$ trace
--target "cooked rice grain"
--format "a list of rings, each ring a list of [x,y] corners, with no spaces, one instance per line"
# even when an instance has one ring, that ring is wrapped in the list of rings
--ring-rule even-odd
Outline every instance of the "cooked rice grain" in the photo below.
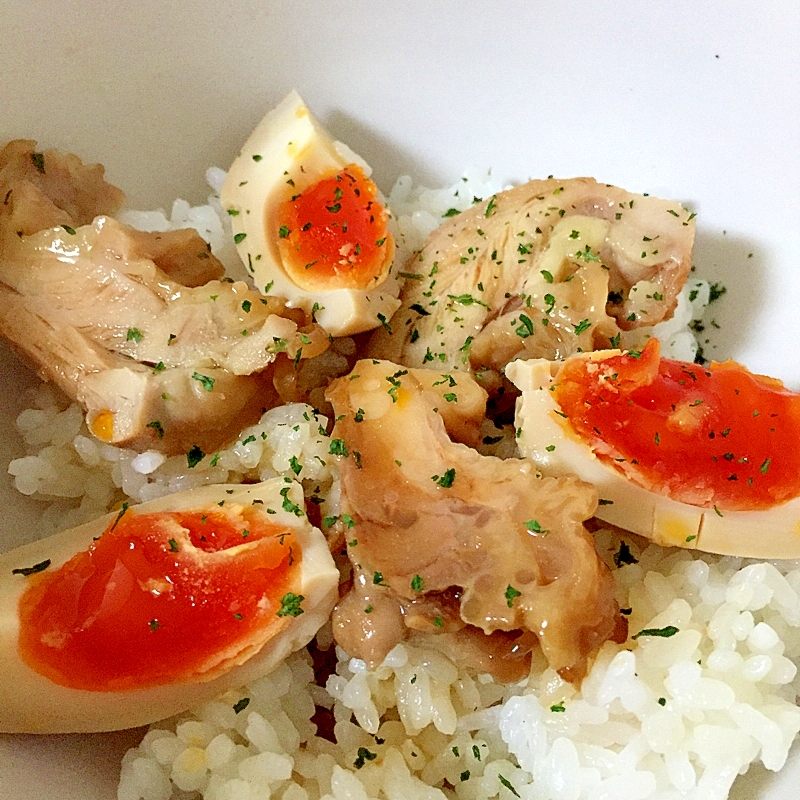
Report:
[[[779,770],[800,727],[800,709],[794,704],[800,687],[794,662],[800,657],[800,565],[757,563],[648,546],[642,552],[628,536],[625,540],[638,562],[615,570],[622,608],[630,608],[630,630],[679,628],[672,637],[642,636],[623,645],[605,644],[580,690],[560,679],[556,673],[538,663],[528,681],[504,687],[485,675],[471,675],[434,650],[405,643],[395,647],[376,671],[339,651],[336,673],[329,678],[323,698],[305,652],[296,654],[271,675],[198,710],[153,727],[139,746],[124,757],[119,800],[167,800],[166,785],[199,792],[205,800],[251,800],[258,797],[304,798],[308,800],[455,798],[466,800],[529,798],[533,800],[725,798],[735,777],[755,761]],[[335,744],[314,734],[314,701],[333,710]],[[598,533],[598,544],[610,560],[621,544],[616,534]]]

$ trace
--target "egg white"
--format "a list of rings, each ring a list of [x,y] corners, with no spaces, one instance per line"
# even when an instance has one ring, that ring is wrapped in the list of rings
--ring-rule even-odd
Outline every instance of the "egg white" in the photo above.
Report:
[[[633,483],[611,466],[601,461],[565,418],[559,415],[560,409],[550,388],[556,379],[559,363],[538,359],[514,361],[506,367],[506,376],[523,392],[516,405],[517,443],[522,456],[532,459],[544,475],[575,475],[596,487],[601,500],[596,512],[598,518],[666,546],[674,546],[714,553],[763,558],[800,558],[800,497],[770,509],[755,511],[722,511],[690,505],[650,491]],[[581,356],[597,361],[617,354],[621,351],[604,351]]]
[[[333,336],[349,335],[377,328],[381,324],[380,315],[387,321],[399,306],[399,284],[390,274],[381,285],[365,290],[345,288],[320,291],[307,291],[296,285],[284,268],[276,238],[267,232],[265,220],[285,195],[287,175],[315,176],[334,170],[340,170],[353,163],[357,163],[368,177],[371,172],[369,166],[345,145],[334,140],[311,113],[297,92],[293,91],[259,123],[232,164],[221,191],[221,203],[231,216],[232,229],[237,238],[239,252],[258,289],[264,293],[285,297],[290,307],[301,308],[309,314],[316,305],[315,320]]]
[[[292,652],[306,645],[329,617],[337,596],[339,576],[323,534],[302,517],[283,510],[280,491],[289,485],[281,477],[253,485],[211,485],[172,495],[135,506],[137,513],[185,510],[225,501],[247,505],[259,500],[277,512],[269,520],[292,529],[302,555],[297,576],[304,614],[287,618],[287,624],[253,656],[213,680],[202,682],[203,678],[132,691],[87,691],[60,686],[34,671],[21,659],[18,650],[19,622],[17,607],[29,579],[19,574],[12,574],[13,569],[28,568],[50,558],[49,570],[57,569],[77,553],[86,550],[116,516],[113,512],[99,519],[0,555],[0,733],[60,733],[116,730],[148,724],[202,704],[227,691],[267,674]],[[303,508],[302,488],[293,482],[286,498]]]

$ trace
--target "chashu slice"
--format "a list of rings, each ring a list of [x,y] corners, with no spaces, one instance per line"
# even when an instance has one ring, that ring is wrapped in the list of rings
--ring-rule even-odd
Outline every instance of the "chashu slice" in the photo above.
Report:
[[[171,280],[149,258],[143,257],[125,225],[103,216],[91,224],[70,230],[48,229],[13,243],[0,257],[0,330],[19,351],[31,358],[39,372],[85,406],[91,431],[103,441],[140,448],[152,447],[178,453],[195,444],[204,447],[223,441],[232,429],[277,401],[268,376],[258,376],[280,357],[310,357],[327,348],[327,339],[317,325],[304,328],[285,315],[282,301],[264,298],[244,284],[213,281],[192,289]]]
[[[448,220],[431,234],[421,251],[408,262],[401,306],[389,325],[374,333],[368,354],[412,366],[499,371],[516,357],[563,358],[577,351],[608,347],[620,330],[653,325],[670,315],[690,269],[694,234],[693,215],[679,203],[636,194],[586,178],[538,180],[504,191]]]
[[[498,631],[532,631],[551,665],[569,678],[581,678],[591,652],[614,633],[618,618],[613,579],[597,555],[591,538],[581,523],[593,514],[597,499],[594,489],[574,478],[543,479],[529,461],[483,456],[464,444],[452,442],[444,427],[460,414],[461,394],[471,407],[483,393],[469,376],[441,374],[428,370],[408,370],[386,361],[360,360],[351,375],[336,380],[327,392],[337,419],[333,436],[345,458],[340,462],[342,509],[355,522],[348,534],[348,552],[357,572],[354,592],[363,594],[363,576],[374,595],[380,588],[391,593],[389,598],[405,608],[406,626],[421,630],[420,612],[408,608],[424,597],[458,596],[460,620],[488,635]],[[372,642],[382,633],[372,629],[368,611],[357,616],[345,598],[334,618],[335,636],[351,654],[373,662],[381,659]],[[378,613],[391,620],[382,596]],[[402,637],[402,625],[393,625],[394,635]],[[438,634],[436,616],[429,627]],[[383,641],[383,650],[396,642]]]
[[[123,194],[103,180],[102,166],[83,166],[77,157],[55,151],[36,152],[35,142],[17,140],[0,151],[0,305],[0,332],[42,375],[85,406],[91,431],[105,442],[144,449],[152,447],[168,452],[183,452],[196,445],[204,449],[216,446],[279,400],[270,376],[274,361],[312,357],[327,348],[327,338],[317,325],[305,326],[301,312],[286,312],[283,301],[265,298],[242,283],[219,281],[222,267],[196,232],[142,233],[103,215],[117,210]]]

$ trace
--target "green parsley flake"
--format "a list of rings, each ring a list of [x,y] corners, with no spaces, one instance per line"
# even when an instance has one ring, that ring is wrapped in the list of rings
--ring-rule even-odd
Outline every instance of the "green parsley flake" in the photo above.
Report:
[[[283,498],[282,505],[283,510],[294,515],[299,517],[304,515],[303,510],[289,499],[288,494],[291,488],[287,486],[280,490],[280,494]]]
[[[296,617],[304,613],[301,604],[304,599],[304,595],[298,595],[290,592],[281,597],[281,608],[276,612],[276,616],[281,617],[285,616]]]
[[[519,317],[520,325],[515,329],[515,333],[521,338],[525,339],[534,334],[534,328],[532,320],[526,314],[520,314]]]
[[[506,787],[514,796],[519,798],[520,796],[516,789],[514,787],[503,775],[498,773],[498,778],[502,785]]]
[[[21,575],[26,577],[43,571],[49,567],[51,563],[51,559],[46,559],[30,567],[16,568],[11,571],[12,575]]]
[[[423,589],[423,580],[421,576],[417,574],[415,574],[411,581],[411,587],[413,591],[417,592],[421,592]]]
[[[189,468],[193,468],[199,464],[206,455],[198,445],[194,445],[187,453],[187,463]]]
[[[244,697],[237,702],[233,707],[234,713],[238,714],[245,710],[248,706],[250,702],[250,697]]]
[[[343,439],[333,439],[330,443],[329,449],[329,453],[333,455],[339,455],[345,457],[349,456],[349,452]]]
[[[620,543],[620,548],[614,555],[613,559],[616,566],[618,569],[624,565],[629,565],[638,563],[638,560],[632,554],[630,548],[626,542],[623,539]]]
[[[540,534],[546,535],[549,531],[542,528],[539,522],[534,519],[532,519],[525,522],[525,526],[528,531]]]
[[[126,341],[133,341],[137,343],[141,342],[143,338],[143,334],[139,329],[134,327],[127,330],[126,337]]]
[[[673,636],[679,632],[679,628],[669,625],[662,628],[657,628],[643,629],[631,637],[634,641],[640,637],[645,636],[668,638]]]
[[[109,532],[114,530],[125,514],[129,510],[129,505],[127,501],[122,503],[120,510],[117,515],[113,523],[109,528]]]
[[[158,438],[161,439],[164,435],[164,430],[161,422],[157,420],[154,420],[148,423],[147,423],[146,427],[154,429]]]
[[[521,592],[516,589],[512,586],[508,585],[505,591],[505,596],[508,608],[512,608],[514,600],[518,597],[521,596]]]
[[[211,392],[214,387],[215,379],[207,376],[202,375],[197,372],[194,372],[191,377],[201,383],[203,387],[207,392]]]
[[[448,298],[457,304],[465,306],[478,305],[482,306],[488,309],[491,308],[485,303],[477,299],[470,294],[455,295],[447,294]]]
[[[357,757],[353,764],[356,769],[360,769],[363,768],[366,762],[375,760],[377,758],[377,754],[370,751],[364,747],[359,747],[357,751]]]
[[[239,244],[246,238],[247,234],[243,232],[242,233],[238,233],[234,235],[234,243]]]
[[[434,475],[431,479],[440,486],[444,488],[451,488],[454,482],[456,473],[455,468],[449,468],[442,476]]]

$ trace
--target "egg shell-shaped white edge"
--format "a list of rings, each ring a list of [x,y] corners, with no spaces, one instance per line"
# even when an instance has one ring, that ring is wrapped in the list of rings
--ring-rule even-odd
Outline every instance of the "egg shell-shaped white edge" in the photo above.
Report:
[[[313,176],[332,170],[340,170],[355,162],[369,177],[371,169],[362,158],[341,142],[335,141],[312,114],[298,93],[293,90],[281,103],[268,113],[254,130],[231,165],[220,195],[221,204],[229,214],[239,253],[258,290],[263,293],[287,298],[289,307],[304,309],[309,314],[316,305],[315,319],[332,336],[345,336],[373,329],[382,324],[378,314],[389,320],[399,306],[399,283],[390,275],[380,286],[367,290],[345,288],[321,291],[306,291],[295,284],[284,269],[277,240],[269,237],[266,224],[267,211],[280,201],[286,185],[287,175],[297,174],[301,164],[305,175]]]
[[[611,466],[600,460],[562,415],[551,390],[559,364],[545,360],[516,360],[507,366],[506,375],[522,393],[516,405],[517,444],[521,455],[532,460],[544,475],[574,475],[596,487],[601,500],[595,515],[603,521],[648,538],[661,545],[696,549],[712,553],[771,559],[800,558],[800,497],[763,511],[732,511],[703,508],[682,503],[634,484]],[[617,355],[620,351],[605,351],[583,356],[595,360]]]
[[[17,649],[19,629],[18,604],[29,578],[12,574],[12,569],[28,568],[50,558],[49,570],[57,569],[77,553],[87,549],[115,517],[115,513],[0,555],[0,733],[61,733],[117,730],[148,724],[202,704],[227,691],[247,683],[270,672],[292,652],[306,645],[329,617],[338,594],[339,576],[323,534],[302,517],[283,510],[280,490],[289,485],[280,477],[257,484],[245,485],[213,485],[178,493],[135,506],[137,513],[184,510],[225,501],[247,505],[259,500],[276,512],[269,520],[293,529],[302,556],[297,577],[298,593],[303,595],[303,614],[287,618],[289,622],[250,659],[209,682],[177,683],[133,691],[111,692],[80,690],[57,685],[22,662]],[[302,509],[304,500],[301,486],[293,482],[286,497]]]

